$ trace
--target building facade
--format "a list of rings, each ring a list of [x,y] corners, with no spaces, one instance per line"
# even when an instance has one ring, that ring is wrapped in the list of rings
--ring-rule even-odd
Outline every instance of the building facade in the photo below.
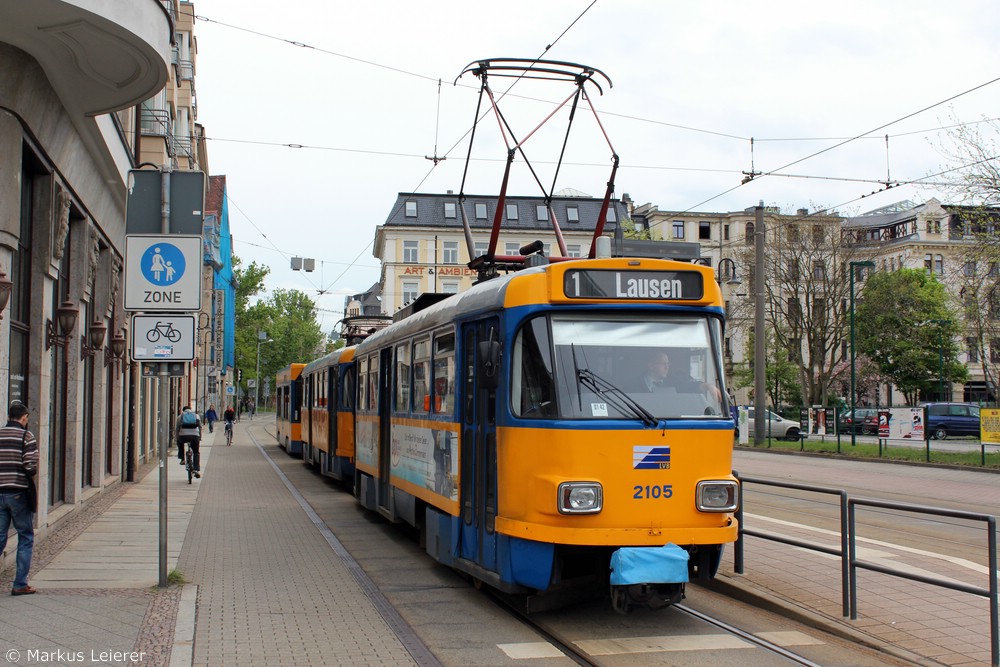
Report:
[[[115,4],[64,0],[0,0],[0,199],[0,300],[7,308],[0,308],[0,402],[21,400],[30,407],[29,427],[40,440],[38,535],[43,536],[53,524],[156,457],[157,423],[169,422],[180,403],[197,404],[197,373],[171,380],[171,405],[157,406],[154,381],[144,377],[139,364],[130,362],[129,314],[124,309],[124,255],[129,174],[134,169],[208,170],[202,131],[198,125],[194,78],[196,44],[193,34],[193,4],[176,0],[136,0],[123,12]],[[231,266],[224,214],[212,222],[202,269],[205,288],[214,288],[216,275]],[[218,319],[214,299],[204,300],[198,323],[213,333],[227,331],[232,340],[232,320]]]
[[[466,195],[463,201],[451,192],[444,194],[418,193],[400,193],[384,223],[377,227],[373,252],[382,264],[380,281],[382,314],[391,315],[424,293],[456,293],[470,287],[478,277],[478,271],[468,266],[471,260],[486,254],[499,201],[499,197]],[[501,212],[501,226],[495,255],[518,256],[521,248],[536,241],[542,241],[545,256],[562,255],[550,217],[555,216],[565,244],[565,257],[580,257],[588,255],[602,203],[600,199],[576,195],[561,196],[557,194],[548,207],[543,197],[508,196]],[[607,213],[604,234],[613,235],[626,213],[626,205],[620,201],[612,201]],[[469,227],[469,237],[464,233],[463,212]]]

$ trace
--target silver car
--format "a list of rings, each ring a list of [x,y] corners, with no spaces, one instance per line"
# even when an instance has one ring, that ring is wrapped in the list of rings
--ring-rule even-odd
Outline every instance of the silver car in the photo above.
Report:
[[[769,410],[767,412],[767,422],[764,428],[765,437],[770,437],[783,440],[794,441],[799,439],[800,435],[801,427],[799,422],[787,419]],[[752,408],[748,410],[748,434],[752,439],[755,429],[755,410]]]

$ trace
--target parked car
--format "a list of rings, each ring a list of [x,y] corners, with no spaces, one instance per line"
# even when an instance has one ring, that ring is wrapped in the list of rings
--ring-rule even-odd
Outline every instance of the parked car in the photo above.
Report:
[[[764,428],[765,436],[780,439],[794,441],[799,439],[801,428],[799,422],[787,419],[769,410],[767,412],[767,422]],[[748,433],[752,439],[755,429],[755,410],[752,408],[748,410]],[[738,435],[738,420],[737,422],[737,437]]]
[[[920,404],[927,409],[926,427],[930,436],[936,439],[944,439],[948,436],[980,436],[980,410],[978,405],[967,403],[943,402]]]
[[[849,410],[842,413],[839,418],[838,431],[842,434],[877,434],[878,428],[878,419],[877,410],[873,408],[855,408],[853,411]]]

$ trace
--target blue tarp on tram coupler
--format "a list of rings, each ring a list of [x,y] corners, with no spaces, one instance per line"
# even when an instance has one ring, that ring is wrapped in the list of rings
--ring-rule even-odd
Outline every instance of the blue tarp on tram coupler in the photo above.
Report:
[[[688,579],[688,564],[689,554],[685,549],[673,544],[668,544],[661,547],[630,547],[620,548],[612,554],[610,584],[616,586],[625,586],[637,584],[676,583],[686,583]]]

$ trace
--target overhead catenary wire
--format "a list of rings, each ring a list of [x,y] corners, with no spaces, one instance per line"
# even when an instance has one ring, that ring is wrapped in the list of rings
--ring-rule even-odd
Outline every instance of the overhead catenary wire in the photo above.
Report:
[[[887,168],[885,181],[878,179],[865,179],[829,176],[778,173],[791,166],[854,141],[907,136],[926,133],[930,130],[921,130],[876,136],[872,133],[884,128],[997,81],[994,79],[981,85],[937,103],[914,112],[870,132],[841,138],[836,137],[826,138],[766,138],[756,137],[751,139],[756,142],[804,141],[832,140],[838,143],[766,172],[771,177],[815,179],[836,181],[884,183],[893,185],[861,196],[842,205],[869,197],[877,192],[907,184],[927,183],[926,178],[891,181],[887,154]],[[367,59],[357,57],[309,45],[302,42],[277,37],[261,31],[251,30],[202,16],[196,16],[195,18],[265,38],[280,40],[298,48],[305,48],[321,53],[347,59],[368,66],[373,66],[400,74],[413,76],[426,80],[439,82],[441,77],[432,77],[405,69],[386,65]],[[674,127],[688,131],[715,135],[744,141],[748,138],[735,134],[688,126],[607,111],[601,111],[603,116],[617,116],[632,120]],[[737,170],[692,168],[640,165],[629,165],[625,161],[622,168],[672,170],[681,171],[725,173],[741,173]],[[380,155],[403,155],[379,151],[367,151],[355,149],[321,148],[323,150],[339,150]],[[692,207],[687,208],[684,212],[688,212],[735,190],[740,186],[729,189]],[[281,144],[291,148],[319,148],[300,144]],[[538,100],[537,98],[525,97],[523,98],[549,104],[553,103],[548,100]],[[946,129],[950,126],[944,126],[932,129],[937,133]],[[415,189],[419,188],[430,174],[430,170]],[[989,122],[988,119],[968,123]],[[751,172],[757,167],[752,162]],[[586,9],[593,6],[593,1]],[[551,44],[543,52],[547,52]]]

